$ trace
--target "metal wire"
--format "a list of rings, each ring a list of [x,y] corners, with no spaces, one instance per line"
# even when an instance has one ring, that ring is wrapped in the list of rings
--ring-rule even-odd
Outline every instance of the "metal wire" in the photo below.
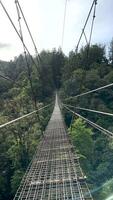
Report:
[[[85,30],[87,24],[90,16],[93,8],[95,4],[95,0],[93,0],[93,2],[90,9],[87,17],[83,28],[80,36],[76,47],[76,54],[78,50],[78,48],[80,43]]]
[[[0,1],[0,3],[9,20],[11,23],[14,29],[17,34],[17,35],[21,41],[26,50],[26,51],[30,57],[31,59],[31,60],[37,69],[37,65],[34,60],[27,47],[23,41],[16,27],[11,18],[4,5],[1,0]]]
[[[87,46],[88,44],[88,40],[85,32],[84,30],[84,34],[83,32],[86,42]]]
[[[62,41],[61,46],[63,50],[64,37],[65,28],[66,18],[67,4],[68,0],[65,0],[64,16],[63,24],[62,37]]]
[[[113,138],[113,133],[107,130],[95,123],[86,118],[79,114],[70,109],[69,107],[64,104],[63,105],[66,109],[74,114],[84,120],[96,129],[100,131],[106,135]]]
[[[113,83],[109,83],[111,84],[108,84],[104,86],[97,88],[93,90],[91,90],[87,92],[82,93],[72,97],[67,98],[64,100],[69,100],[75,98],[76,98],[89,94],[99,91],[103,89],[105,89],[109,87],[112,87],[113,85]]]
[[[31,74],[32,72],[31,71],[30,64],[29,64],[27,56],[26,51],[24,44],[23,32],[22,31],[21,23],[20,19],[21,21],[20,12],[18,6],[17,1],[15,1],[16,7],[18,18],[19,27],[20,31],[20,36],[22,41],[24,52],[26,64],[28,74],[28,78],[30,85],[31,89],[32,99],[34,103],[34,108],[37,109],[36,103],[36,99],[33,87],[32,79]]]
[[[29,33],[31,39],[34,46],[35,51],[37,60],[38,64],[40,60],[41,62],[41,59],[37,49],[37,46],[36,45],[33,37],[28,24],[24,14],[21,6],[18,0],[15,1],[15,2],[18,6],[18,8],[20,11],[24,20],[26,26]]]
[[[38,113],[36,112],[44,109],[50,106],[51,104],[48,105],[43,107],[38,109],[39,110],[35,110],[29,113],[15,119],[8,122],[4,124],[0,125],[0,128],[3,128],[9,125],[13,124],[18,121],[25,118],[30,116],[36,113]]]
[[[15,82],[13,81],[15,80],[11,79],[10,78],[0,74],[0,77],[13,83]]]
[[[93,30],[95,18],[96,16],[96,12],[97,0],[95,0],[94,6],[93,19],[92,20],[90,33],[89,40],[87,47],[87,67],[89,64],[89,62],[88,64],[89,60],[90,46],[92,37]]]
[[[90,35],[89,39],[89,43],[88,46],[90,47],[92,35],[94,25],[94,21],[96,16],[96,12],[97,0],[95,0],[94,9],[93,17],[91,27]]]
[[[80,110],[91,112],[100,114],[109,116],[113,116],[113,114],[111,113],[100,111],[89,109],[87,108],[77,107],[67,104],[69,105],[65,104],[63,104],[65,105],[69,107],[70,107]]]

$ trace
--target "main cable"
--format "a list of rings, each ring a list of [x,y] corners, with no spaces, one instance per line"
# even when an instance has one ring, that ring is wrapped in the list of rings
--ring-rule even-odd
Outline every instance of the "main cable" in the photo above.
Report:
[[[95,0],[93,0],[93,2],[90,9],[87,17],[83,28],[80,36],[76,47],[76,54],[78,52],[78,48],[80,43],[85,30],[87,24],[90,16],[93,8],[95,4]]]
[[[37,49],[37,46],[36,45],[33,37],[28,24],[24,14],[21,6],[18,0],[15,0],[15,2],[18,6],[18,8],[20,11],[23,18],[28,31],[31,39],[34,46],[35,51],[38,64],[40,63],[38,62],[42,60],[41,59]]]
[[[91,27],[90,35],[89,39],[89,43],[88,46],[90,47],[92,35],[93,31],[94,23],[96,15],[96,12],[97,0],[95,0],[94,9],[93,17]]]
[[[23,42],[21,37],[17,29],[10,16],[6,9],[1,0],[0,1],[0,3],[3,9],[7,16],[13,27],[19,38],[24,46],[26,50],[26,51],[30,57],[32,61],[36,68],[37,68],[37,65],[34,60],[27,47],[24,42]]]
[[[90,32],[89,39],[87,46],[87,66],[89,65],[89,61],[88,63],[89,59],[90,48],[92,36],[94,24],[95,19],[96,15],[96,12],[97,0],[95,0],[94,6],[93,19],[92,18],[91,28]]]
[[[26,51],[24,44],[23,34],[20,19],[21,21],[20,13],[18,8],[17,1],[15,1],[16,7],[18,18],[19,27],[20,31],[20,35],[23,45],[24,52],[26,64],[28,73],[28,77],[31,89],[32,98],[34,103],[35,109],[37,108],[36,105],[36,100],[35,96],[32,82],[31,71],[30,66],[28,62]]]
[[[42,125],[40,117],[38,110],[37,101],[36,103],[36,98],[33,86],[31,72],[30,64],[29,64],[26,52],[24,45],[23,46],[25,56],[26,64],[28,71],[27,69],[28,73],[28,77],[30,84],[31,89],[32,97],[34,103],[34,107],[37,111],[36,115],[37,113],[37,116],[41,129],[41,133],[42,131]],[[23,43],[24,41],[23,34],[20,20],[21,20],[19,7],[18,6],[18,2],[17,4],[18,1],[17,0],[15,1],[17,12],[19,25],[20,31],[20,35],[22,39]]]
[[[67,4],[68,0],[65,0],[64,16],[63,24],[62,37],[62,41],[61,46],[63,50],[64,37],[65,27],[66,18]]]

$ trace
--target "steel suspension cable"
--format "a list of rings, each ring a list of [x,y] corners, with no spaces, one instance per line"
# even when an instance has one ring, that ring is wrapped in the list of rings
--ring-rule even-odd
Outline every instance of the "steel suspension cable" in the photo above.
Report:
[[[4,5],[1,0],[0,1],[0,3],[9,20],[12,25],[14,29],[17,34],[17,35],[21,41],[24,46],[26,50],[26,51],[30,57],[32,61],[36,68],[37,68],[37,65],[34,60],[27,47],[24,42],[23,42],[21,37],[14,23],[11,18]]]
[[[93,19],[92,20],[90,34],[89,39],[87,47],[87,67],[89,65],[88,60],[89,62],[89,53],[91,42],[93,30],[95,18],[96,16],[96,12],[97,0],[95,0],[94,6]]]
[[[0,74],[0,77],[13,83],[14,83],[14,80],[10,78]]]
[[[109,131],[106,129],[105,129],[97,124],[93,122],[79,114],[70,109],[67,105],[66,107],[63,103],[63,107],[65,108],[70,112],[79,117],[85,121],[96,129],[100,131],[106,135],[113,138],[113,133]]]
[[[32,42],[33,43],[36,54],[37,62],[39,63],[40,60],[41,62],[41,59],[37,49],[37,46],[36,45],[33,37],[28,24],[24,14],[21,6],[18,0],[15,0],[15,2],[18,6],[18,8],[20,11],[23,18],[28,31],[31,38]]]
[[[67,98],[64,100],[69,100],[75,98],[76,98],[89,94],[102,90],[113,86],[113,83],[109,83],[111,84],[108,84],[104,86],[91,90],[87,92],[82,93],[72,97]]]
[[[16,2],[18,1],[15,1],[16,7],[18,18],[19,27],[20,31],[20,35],[23,45],[24,52],[26,64],[27,69],[28,73],[28,77],[31,89],[32,99],[33,100],[35,109],[37,109],[36,104],[36,100],[34,91],[33,87],[31,74],[31,70],[27,57],[26,50],[24,44],[23,34],[20,20],[21,20],[19,9],[17,3]]]
[[[87,46],[88,44],[88,40],[85,32],[84,30],[84,34],[83,32],[86,42]]]
[[[113,114],[111,113],[101,111],[95,110],[90,109],[81,107],[77,107],[67,104],[63,104],[66,106],[77,109],[77,110],[81,110],[95,113],[109,116],[113,116]]]
[[[6,9],[4,5],[1,0],[0,1],[0,3],[5,13],[8,18],[14,29],[17,34],[17,35],[21,41],[25,49],[25,53],[24,51],[25,55],[26,53],[27,52],[31,59],[31,60],[37,69],[38,71],[38,67],[34,60],[27,47],[24,42],[22,37],[19,33],[14,23]],[[37,108],[35,98],[34,100],[35,104],[35,108]],[[29,78],[30,76],[30,69],[29,72],[28,71],[29,74]],[[32,83],[31,81],[31,86],[33,89]],[[24,56],[27,57],[27,56],[28,55]]]
[[[93,0],[93,2],[90,9],[87,17],[83,28],[82,31],[81,35],[80,35],[76,48],[76,54],[78,50],[78,48],[80,43],[85,30],[87,24],[90,16],[93,8],[95,4],[95,0]]]
[[[37,111],[43,110],[51,105],[52,104],[49,104],[45,106],[41,108],[40,108],[37,110],[35,110],[29,113],[15,119],[8,122],[4,124],[0,125],[0,128],[3,128],[16,122],[20,120],[28,117],[36,113],[37,113]]]
[[[62,37],[62,41],[61,46],[63,50],[64,37],[65,28],[66,18],[67,4],[68,0],[65,0],[64,16],[63,24]]]
[[[37,110],[37,114],[36,112],[38,120],[41,127],[41,133],[42,131],[42,125],[40,117],[38,110],[37,102],[36,103],[36,98],[33,86],[31,72],[32,74],[31,69],[30,64],[29,64],[26,52],[24,45],[23,46],[24,52],[26,63],[28,73],[28,77],[31,89],[32,99],[34,103],[34,109],[36,109]],[[18,4],[18,1],[17,0],[15,1],[17,12],[19,25],[20,31],[20,35],[22,39],[23,43],[24,41],[23,34],[20,19],[21,21],[20,13],[19,7],[20,8]],[[22,12],[21,12],[22,15],[24,13]],[[37,70],[39,73],[38,69],[37,67]]]
[[[97,0],[95,0],[94,9],[93,17],[91,27],[90,35],[89,39],[89,43],[88,46],[90,47],[92,35],[93,31],[94,23],[96,15],[96,12]]]

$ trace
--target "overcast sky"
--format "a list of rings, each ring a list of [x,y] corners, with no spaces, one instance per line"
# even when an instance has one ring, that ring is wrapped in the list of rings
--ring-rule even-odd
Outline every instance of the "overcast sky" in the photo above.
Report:
[[[37,46],[39,53],[42,49],[51,50],[54,48],[58,48],[61,46],[62,34],[62,28],[63,24],[64,12],[65,0],[19,0],[20,4],[22,7],[26,18]],[[78,40],[86,18],[92,2],[92,0],[68,0],[67,9],[64,40],[63,51],[67,54],[72,50],[74,50],[76,46]],[[92,40],[92,43],[100,43],[108,45],[111,40],[113,36],[113,0],[98,0],[97,10]],[[8,60],[12,59],[16,56],[23,52],[22,44],[21,43],[3,10],[0,5],[0,60]],[[2,0],[5,6],[13,20],[19,31],[16,9],[14,0]],[[32,54],[34,54],[34,49],[26,30],[23,22],[21,19],[22,23],[22,27],[24,32],[24,37],[26,45]],[[88,37],[90,21],[85,31]],[[81,43],[81,45],[84,45],[84,38]]]

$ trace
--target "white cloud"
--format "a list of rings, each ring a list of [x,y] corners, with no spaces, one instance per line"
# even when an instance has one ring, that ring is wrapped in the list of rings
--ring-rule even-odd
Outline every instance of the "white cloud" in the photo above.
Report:
[[[4,43],[0,43],[0,49],[6,48],[10,48],[12,46],[10,44]]]

